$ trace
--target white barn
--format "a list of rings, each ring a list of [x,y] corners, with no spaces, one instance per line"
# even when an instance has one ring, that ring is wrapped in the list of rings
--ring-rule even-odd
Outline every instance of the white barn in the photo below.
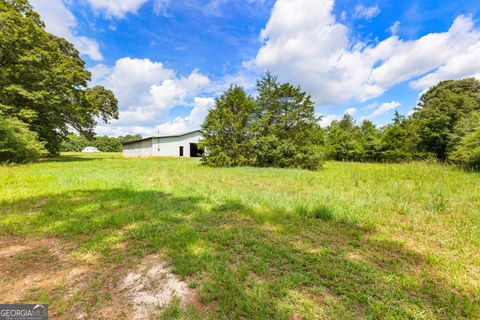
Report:
[[[92,146],[89,146],[85,148],[80,152],[87,153],[98,153],[100,152],[97,148]]]
[[[194,131],[178,135],[164,136],[151,137],[126,143],[123,144],[123,156],[126,157],[196,157],[201,156],[202,151],[198,148],[198,144],[203,137],[200,130]]]

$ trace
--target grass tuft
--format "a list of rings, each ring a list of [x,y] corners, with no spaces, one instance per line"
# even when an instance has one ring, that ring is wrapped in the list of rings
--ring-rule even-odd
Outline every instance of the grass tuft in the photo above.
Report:
[[[298,214],[303,217],[311,218],[316,219],[327,221],[334,219],[334,214],[332,210],[332,209],[327,206],[323,205],[318,205],[311,209],[307,207],[303,206],[298,207],[297,210]]]

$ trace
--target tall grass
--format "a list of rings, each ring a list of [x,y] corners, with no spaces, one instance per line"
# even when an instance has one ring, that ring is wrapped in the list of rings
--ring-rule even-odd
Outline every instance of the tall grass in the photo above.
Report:
[[[149,253],[161,253],[170,259],[176,273],[186,278],[198,288],[202,301],[207,307],[201,317],[258,319],[287,318],[315,319],[408,318],[427,319],[480,318],[480,176],[451,167],[427,163],[391,164],[368,164],[328,162],[323,170],[317,172],[261,168],[211,168],[203,166],[195,159],[123,159],[114,154],[86,156],[71,154],[60,158],[28,165],[0,167],[0,235],[4,240],[14,236],[64,239],[77,244],[70,254],[80,259],[86,255],[94,255],[110,264],[137,260]],[[52,308],[69,302],[60,292],[46,292],[59,299]],[[164,317],[182,314],[176,304],[165,312]],[[185,315],[194,318],[191,309]],[[90,301],[87,291],[83,300]]]

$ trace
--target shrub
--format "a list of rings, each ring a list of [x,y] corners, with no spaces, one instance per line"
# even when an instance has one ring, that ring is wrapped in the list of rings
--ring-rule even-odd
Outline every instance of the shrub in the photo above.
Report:
[[[326,221],[333,220],[334,218],[334,214],[332,210],[332,209],[325,205],[321,204],[311,208],[309,208],[303,205],[298,207],[296,211],[297,211],[299,215],[304,217],[309,218],[317,219]]]
[[[18,163],[31,161],[47,153],[44,146],[44,143],[38,141],[37,133],[29,130],[27,125],[21,121],[15,118],[6,116],[0,113],[0,162],[13,162]]]
[[[475,130],[470,133],[466,134],[460,141],[453,152],[450,155],[450,159],[456,162],[477,170],[480,170],[480,125]]]

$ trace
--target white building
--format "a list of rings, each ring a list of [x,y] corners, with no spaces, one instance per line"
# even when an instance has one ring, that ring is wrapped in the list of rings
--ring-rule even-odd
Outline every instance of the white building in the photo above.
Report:
[[[198,144],[202,138],[202,131],[198,130],[178,135],[165,136],[151,137],[126,143],[123,144],[123,156],[126,157],[197,157],[201,155],[201,151],[198,147]]]
[[[83,152],[90,153],[94,153],[101,152],[95,147],[89,146],[85,148],[81,151]]]

